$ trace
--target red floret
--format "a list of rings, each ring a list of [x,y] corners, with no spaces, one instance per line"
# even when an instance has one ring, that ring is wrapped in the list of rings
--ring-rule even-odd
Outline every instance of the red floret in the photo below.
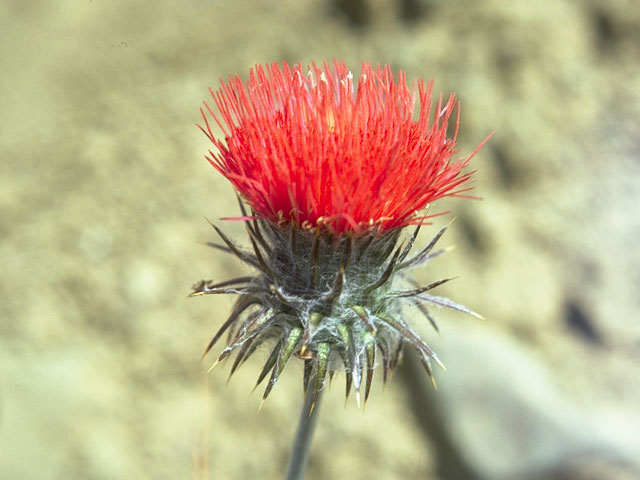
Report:
[[[200,127],[216,147],[207,158],[215,168],[228,178],[256,213],[272,221],[282,223],[294,222],[303,227],[325,227],[337,233],[375,228],[382,231],[425,221],[417,212],[432,202],[446,196],[459,196],[468,191],[472,172],[462,172],[479,147],[468,158],[453,161],[459,118],[458,103],[453,93],[445,103],[440,96],[431,120],[432,83],[415,82],[412,89],[408,88],[404,72],[400,71],[396,80],[390,66],[373,68],[365,62],[356,85],[345,63],[334,61],[332,66],[326,61],[321,68],[314,64],[304,71],[301,65],[276,64],[252,69],[246,83],[234,75],[216,91],[211,90],[217,112],[205,102],[202,114],[204,125]],[[215,138],[207,112],[223,131],[224,141]],[[447,138],[447,126],[456,109],[455,130],[451,138]],[[414,119],[415,95],[421,108]]]

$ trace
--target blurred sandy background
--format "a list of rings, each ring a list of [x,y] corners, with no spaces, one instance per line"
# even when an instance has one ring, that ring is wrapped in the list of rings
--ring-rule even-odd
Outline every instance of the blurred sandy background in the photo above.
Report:
[[[250,393],[265,353],[261,352],[225,386],[228,365],[207,376],[199,354],[231,308],[232,298],[185,299],[193,282],[245,273],[238,263],[198,244],[214,237],[203,216],[214,219],[238,213],[232,188],[202,159],[209,145],[196,127],[199,106],[222,75],[245,73],[256,63],[344,58],[356,72],[362,60],[392,64],[414,77],[435,78],[437,90],[456,91],[462,101],[461,150],[466,155],[492,130],[497,134],[474,161],[482,202],[445,202],[459,217],[443,241],[457,249],[421,273],[423,281],[458,274],[462,277],[440,291],[486,315],[486,322],[440,311],[440,337],[417,315],[414,321],[450,368],[436,373],[441,389],[435,394],[410,357],[383,392],[378,378],[364,416],[352,401],[344,408],[342,375],[324,399],[308,479],[640,479],[640,133],[640,5],[634,0],[537,1],[373,0],[296,1],[192,0],[143,2],[118,0],[1,0],[0,5],[0,270],[0,477],[8,479],[282,479],[302,397],[300,367],[290,367],[259,415],[260,393]],[[223,225],[235,238],[244,239],[241,224]]]

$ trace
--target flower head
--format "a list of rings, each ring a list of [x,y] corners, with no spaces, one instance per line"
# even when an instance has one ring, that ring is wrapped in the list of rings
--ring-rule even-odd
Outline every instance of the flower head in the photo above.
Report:
[[[257,381],[270,377],[263,398],[267,397],[291,357],[295,356],[304,361],[304,387],[317,396],[337,367],[345,368],[347,396],[353,386],[358,401],[363,388],[366,402],[376,365],[382,364],[383,378],[399,363],[405,343],[413,347],[432,380],[431,360],[439,363],[438,357],[404,318],[404,305],[415,306],[435,328],[430,306],[445,307],[472,314],[471,309],[429,292],[450,279],[406,287],[407,272],[428,262],[444,251],[434,248],[447,227],[441,229],[419,253],[411,253],[425,218],[415,212],[443,196],[460,196],[469,189],[470,173],[463,172],[471,157],[453,162],[458,119],[452,137],[447,137],[447,127],[457,104],[454,96],[438,101],[431,121],[431,86],[418,81],[410,91],[402,71],[396,80],[389,66],[373,68],[364,62],[357,87],[344,63],[336,62],[303,70],[301,66],[275,65],[253,68],[247,83],[234,76],[216,92],[212,91],[217,113],[207,104],[201,109],[204,125],[200,127],[217,148],[207,159],[232,182],[252,211],[240,205],[251,245],[249,252],[239,247],[214,226],[223,243],[209,245],[234,255],[257,273],[221,282],[201,281],[193,286],[192,295],[225,294],[240,295],[232,312],[209,343],[206,354],[228,330],[230,341],[213,365],[235,353],[232,373],[262,344],[274,345]],[[405,243],[401,239],[402,226],[418,225]],[[214,136],[208,114],[223,131],[224,141]],[[414,113],[414,95],[422,108]]]
[[[458,104],[452,93],[445,103],[440,96],[432,120],[432,83],[415,82],[413,90],[408,88],[404,72],[400,71],[396,80],[390,66],[374,68],[364,62],[357,84],[344,63],[335,61],[332,66],[326,61],[321,68],[314,63],[306,70],[299,64],[291,67],[286,63],[254,67],[246,83],[234,75],[216,91],[211,91],[218,114],[207,103],[201,111],[204,123],[202,128],[217,149],[207,158],[236,188],[251,207],[262,217],[281,224],[291,222],[308,227],[325,226],[337,233],[375,228],[381,231],[423,221],[416,213],[435,200],[445,196],[458,196],[470,189],[469,182],[472,172],[462,173],[471,158],[453,161],[459,116],[455,115],[455,130],[452,137],[447,136],[447,126]],[[224,142],[214,136],[207,112],[224,132]],[[419,112],[415,111],[416,95],[420,106]]]

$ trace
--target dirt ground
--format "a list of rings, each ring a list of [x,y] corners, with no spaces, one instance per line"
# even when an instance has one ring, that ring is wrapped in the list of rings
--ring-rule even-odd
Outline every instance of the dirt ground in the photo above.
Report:
[[[409,78],[435,78],[436,90],[455,91],[462,101],[461,154],[466,155],[492,130],[496,135],[474,160],[480,202],[453,200],[442,203],[458,216],[445,240],[457,249],[420,273],[424,281],[458,274],[462,277],[439,290],[485,315],[484,321],[447,311],[439,312],[440,336],[416,317],[415,323],[446,363],[449,371],[436,373],[440,389],[434,393],[410,356],[384,390],[376,381],[365,413],[344,402],[341,376],[325,397],[310,462],[309,479],[640,479],[640,248],[640,92],[640,8],[635,0],[534,1],[350,0],[194,0],[145,2],[138,0],[4,0],[0,2],[0,234],[0,477],[16,479],[217,479],[282,478],[302,398],[301,366],[290,367],[259,414],[260,393],[251,393],[265,352],[259,352],[227,385],[228,365],[207,374],[208,361],[200,362],[201,351],[230,310],[232,298],[186,298],[192,284],[201,279],[223,279],[245,272],[240,264],[201,245],[214,236],[205,220],[238,214],[232,187],[204,159],[208,142],[195,126],[209,87],[232,72],[244,75],[253,64],[343,58],[355,72],[364,60],[406,70]],[[244,239],[242,225],[226,221],[223,228],[238,240]],[[422,242],[452,216],[439,218]]]

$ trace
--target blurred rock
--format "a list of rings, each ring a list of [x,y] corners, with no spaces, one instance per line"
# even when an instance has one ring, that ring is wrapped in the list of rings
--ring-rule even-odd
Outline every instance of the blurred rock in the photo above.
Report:
[[[571,479],[614,478],[618,477],[593,477],[583,466],[592,462],[600,464],[608,462],[640,474],[640,416],[636,410],[622,411],[590,409],[571,399],[553,377],[552,367],[544,357],[526,345],[489,326],[473,324],[467,321],[456,327],[446,326],[446,341],[441,356],[448,370],[438,376],[439,390],[435,392],[421,391],[432,398],[437,409],[433,414],[445,417],[442,422],[448,430],[447,435],[459,449],[459,455],[477,468],[482,478],[503,479],[565,478],[566,471],[571,471]]]

